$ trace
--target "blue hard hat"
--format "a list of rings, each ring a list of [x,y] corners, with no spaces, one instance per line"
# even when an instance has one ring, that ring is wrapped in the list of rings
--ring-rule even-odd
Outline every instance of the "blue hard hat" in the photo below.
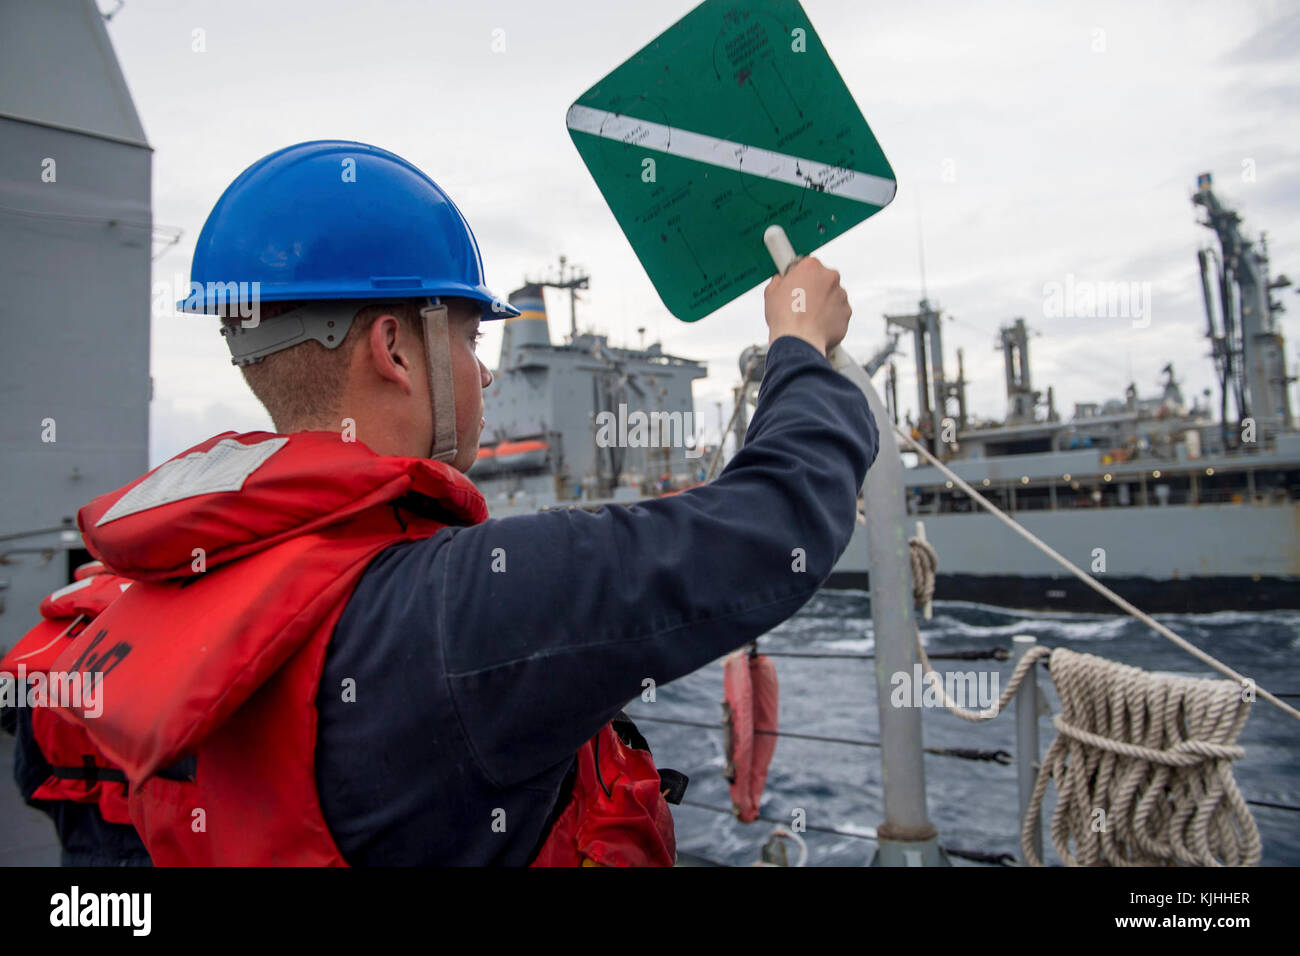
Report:
[[[519,311],[492,293],[485,284],[481,256],[469,224],[447,194],[425,173],[395,154],[373,146],[351,141],[312,141],[291,146],[268,155],[245,170],[221,195],[200,233],[193,258],[189,296],[178,303],[178,310],[194,313],[222,314],[239,296],[265,302],[297,300],[386,300],[460,296],[483,303],[483,320],[519,315]]]

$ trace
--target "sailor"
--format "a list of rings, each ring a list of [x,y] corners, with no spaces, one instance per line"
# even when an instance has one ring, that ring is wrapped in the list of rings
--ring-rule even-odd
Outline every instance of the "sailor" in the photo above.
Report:
[[[78,522],[91,553],[134,584],[95,620],[99,654],[113,654],[98,719],[62,709],[128,778],[130,816],[156,864],[345,864],[672,865],[676,855],[670,803],[680,799],[686,778],[656,766],[645,740],[621,712],[624,704],[744,645],[797,612],[826,580],[853,533],[858,491],[877,450],[877,429],[864,397],[826,358],[846,333],[851,310],[837,273],[810,257],[768,284],[764,302],[771,343],[757,407],[743,447],[713,483],[634,506],[556,510],[493,521],[467,472],[476,459],[489,372],[474,352],[480,323],[519,314],[487,289],[475,236],[451,199],[424,172],[390,152],[356,142],[318,141],[287,147],[251,165],[221,196],[198,237],[185,312],[219,316],[236,364],[274,422],[275,432],[221,433],[80,510]],[[87,651],[83,633],[56,664]]]

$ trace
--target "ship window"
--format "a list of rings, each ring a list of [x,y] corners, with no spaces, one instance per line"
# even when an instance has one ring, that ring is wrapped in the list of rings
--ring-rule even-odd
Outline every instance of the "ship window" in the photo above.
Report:
[[[1001,442],[990,442],[986,444],[986,457],[992,457],[1042,453],[1052,451],[1050,437]]]

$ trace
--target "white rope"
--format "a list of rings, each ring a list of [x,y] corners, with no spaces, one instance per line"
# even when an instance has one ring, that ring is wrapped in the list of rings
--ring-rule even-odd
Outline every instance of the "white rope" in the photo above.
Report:
[[[1058,648],[1051,652],[1049,668],[1064,708],[1053,720],[1058,732],[1045,757],[1022,824],[1021,849],[1028,865],[1043,866],[1033,848],[1032,835],[1039,830],[1043,798],[1050,781],[1059,793],[1051,824],[1052,842],[1060,859],[1070,866],[1150,866],[1154,865],[1255,866],[1261,858],[1261,842],[1256,825],[1232,775],[1232,761],[1245,755],[1236,742],[1249,714],[1249,705],[1234,682],[1153,674],[1094,656]]]
[[[937,553],[929,543],[920,537],[909,538],[909,549],[915,604],[919,609],[932,601],[934,594],[938,562]]]
[[[993,707],[985,711],[973,711],[962,708],[948,696],[939,673],[934,670],[924,650],[919,630],[916,629],[916,644],[925,677],[937,691],[945,708],[961,719],[974,722],[994,719],[1015,694],[1029,669],[1039,659],[1050,653],[1049,648],[1037,647],[1029,651],[1016,665],[1007,688]],[[934,597],[938,562],[937,553],[928,542],[915,537],[908,540],[913,584],[913,597],[916,607],[920,608]]]
[[[1049,668],[1064,708],[1052,721],[1058,732],[1037,774],[1033,794],[1022,823],[1022,851],[1029,866],[1043,866],[1033,848],[1033,834],[1039,832],[1042,802],[1050,781],[1060,793],[1051,823],[1052,844],[1066,865],[1148,866],[1165,864],[1255,866],[1262,856],[1259,832],[1232,774],[1232,761],[1245,755],[1236,742],[1249,714],[1249,701],[1235,682],[1151,674],[1140,669],[1060,648],[1033,647],[1017,663],[1008,686],[992,709],[978,712],[963,709],[952,701],[925,653],[917,630],[917,649],[926,676],[951,714],[974,723],[996,717],[1018,690],[1030,668],[1050,653]],[[933,596],[938,555],[925,541],[910,539],[914,600],[918,606]]]
[[[996,703],[989,710],[973,711],[964,709],[950,698],[938,673],[933,668],[921,645],[919,631],[917,635],[917,647],[925,675],[942,699],[944,707],[956,717],[971,722],[981,722],[997,717],[1016,693],[1026,674],[1037,661],[1052,652],[1046,647],[1035,647],[1028,651],[1020,660],[1013,671],[1008,685]]]
[[[1300,711],[1283,701],[1207,653],[1196,647],[1086,573],[999,509],[901,429],[895,426],[896,434],[930,464],[937,468],[980,505],[1017,533],[1068,570],[1087,585],[1166,638],[1214,669],[1237,682],[1239,695],[1250,690],[1292,716],[1300,719]]]

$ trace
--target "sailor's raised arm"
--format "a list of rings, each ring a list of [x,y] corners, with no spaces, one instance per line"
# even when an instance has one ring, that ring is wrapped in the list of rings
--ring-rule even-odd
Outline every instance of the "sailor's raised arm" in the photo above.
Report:
[[[647,684],[673,681],[763,634],[798,611],[827,579],[854,531],[858,490],[878,448],[878,429],[860,389],[833,370],[822,351],[807,339],[784,333],[773,340],[747,441],[715,482],[666,498],[592,512],[570,509],[502,519],[452,531],[419,546],[440,617],[433,623],[443,650],[443,675],[472,750],[484,772],[500,786],[511,786],[565,760]]]

